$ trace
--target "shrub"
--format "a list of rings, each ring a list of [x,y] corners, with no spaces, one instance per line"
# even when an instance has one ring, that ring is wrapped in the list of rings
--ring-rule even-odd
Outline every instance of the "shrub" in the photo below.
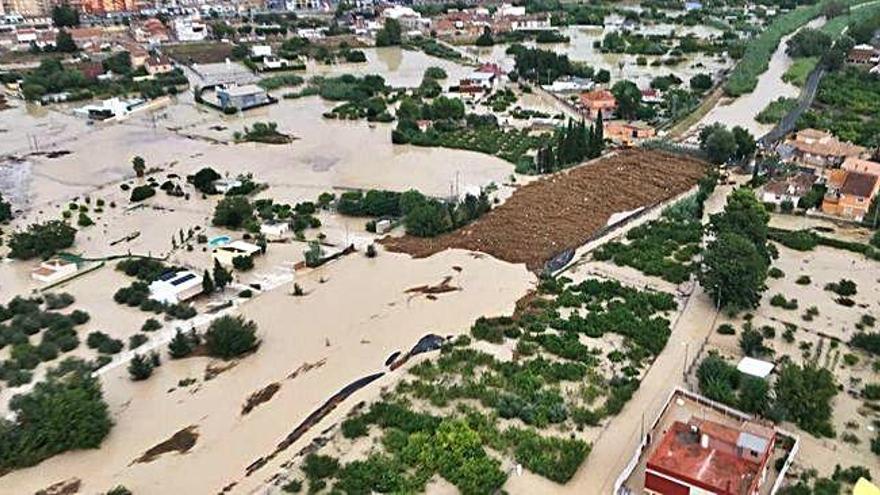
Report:
[[[799,285],[809,285],[811,282],[811,278],[807,275],[801,275],[796,279],[795,283]]]
[[[837,295],[846,297],[854,295],[857,293],[857,284],[851,280],[846,279],[842,279],[838,282],[829,283],[823,288],[827,291],[835,292]]]
[[[251,256],[235,256],[232,260],[233,267],[237,270],[242,271],[246,271],[251,270],[254,266],[254,262]]]
[[[151,376],[155,367],[159,366],[159,357],[157,353],[152,353],[149,355],[134,354],[127,368],[131,379],[134,381],[140,381],[145,380]]]
[[[148,318],[144,323],[141,328],[141,332],[152,332],[158,330],[162,328],[162,324],[157,320],[153,318]]]
[[[222,316],[211,323],[205,335],[205,340],[208,352],[211,356],[229,359],[243,355],[255,349],[258,343],[255,333],[258,326],[253,322],[245,320],[242,316]]]
[[[796,299],[787,300],[784,295],[780,294],[776,294],[771,298],[770,302],[771,306],[778,307],[788,310],[792,310],[797,309],[798,303]]]
[[[734,326],[728,323],[725,323],[718,326],[717,331],[719,334],[726,335],[735,335],[736,333]]]
[[[850,353],[848,353],[843,356],[843,360],[846,365],[849,366],[853,366],[857,364],[858,364],[859,360],[858,356],[854,354]]]
[[[44,295],[44,300],[47,309],[51,310],[62,309],[69,306],[75,302],[74,297],[68,293],[50,293]]]
[[[299,493],[302,489],[302,481],[295,479],[288,482],[282,486],[282,491],[286,493]]]
[[[75,361],[70,369],[63,371],[59,369],[47,374],[45,381],[36,384],[33,390],[10,401],[9,406],[13,421],[0,430],[0,466],[4,471],[34,465],[57,454],[70,450],[97,448],[108,433],[112,424],[107,406],[103,399],[99,380],[91,375],[84,362]]]
[[[130,197],[130,202],[139,202],[147,199],[155,195],[156,193],[155,189],[149,185],[142,185],[136,187],[132,189]]]
[[[129,341],[129,349],[132,350],[142,345],[147,342],[148,338],[144,333],[137,333],[130,336]]]
[[[784,272],[780,269],[775,267],[773,267],[768,270],[768,276],[775,279],[779,279],[784,277],[785,276]]]
[[[311,453],[305,458],[302,469],[307,478],[312,482],[333,476],[339,469],[339,463],[335,458],[328,456]]]
[[[865,385],[862,394],[867,400],[880,400],[880,383],[871,383]]]
[[[88,347],[96,350],[102,354],[115,354],[119,352],[123,349],[123,342],[120,340],[111,338],[109,335],[99,331],[94,331],[89,333],[86,342]]]

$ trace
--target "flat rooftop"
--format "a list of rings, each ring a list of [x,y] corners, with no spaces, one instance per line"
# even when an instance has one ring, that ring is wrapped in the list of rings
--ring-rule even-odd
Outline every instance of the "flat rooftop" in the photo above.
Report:
[[[757,461],[737,455],[737,448],[754,435],[711,421],[699,421],[688,424],[677,420],[666,433],[648,461],[647,469],[670,475],[708,489],[718,489],[725,492],[746,495],[754,480],[759,477],[761,467],[760,460],[764,458],[766,451],[770,444],[770,439],[757,438],[758,447],[763,447]],[[708,441],[703,445],[700,438],[704,435],[708,437]]]

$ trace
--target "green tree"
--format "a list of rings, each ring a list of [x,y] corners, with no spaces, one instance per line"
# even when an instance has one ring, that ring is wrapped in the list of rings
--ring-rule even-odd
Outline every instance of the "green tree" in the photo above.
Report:
[[[395,46],[400,45],[402,38],[402,31],[400,23],[395,19],[389,18],[385,20],[383,28],[376,33],[376,46],[380,47],[389,46]]]
[[[37,383],[31,392],[13,397],[9,403],[10,416],[15,420],[0,420],[0,467],[4,471],[34,465],[45,459],[69,450],[97,448],[111,429],[112,424],[107,405],[104,401],[99,380],[91,374],[89,366],[84,361],[69,361],[67,366],[56,368],[47,374],[45,381]]]
[[[493,46],[495,42],[492,33],[491,29],[487,26],[485,26],[482,32],[475,42],[475,45],[480,46]]]
[[[640,109],[642,104],[641,98],[642,98],[641,92],[634,82],[626,80],[616,82],[612,87],[611,90],[617,102],[617,113],[621,118],[633,120],[638,118]]]
[[[831,401],[838,392],[837,384],[833,375],[828,369],[815,367],[809,364],[802,367],[792,363],[783,364],[774,386],[776,411],[782,419],[794,422],[802,429],[817,436],[834,436],[834,430],[830,420],[833,411]]]
[[[134,381],[140,381],[145,380],[151,376],[154,368],[151,357],[139,354],[135,354],[129,363],[128,370],[130,378]]]
[[[252,321],[247,321],[241,316],[230,316],[226,315],[213,321],[206,332],[205,341],[208,352],[211,356],[227,359],[238,357],[255,349],[258,343],[256,336],[257,325]]]
[[[689,82],[690,88],[695,92],[700,93],[704,92],[712,87],[712,78],[708,74],[700,73],[702,74],[697,74],[692,77]]]
[[[237,256],[232,259],[233,267],[237,270],[242,271],[246,271],[251,270],[254,266],[253,258],[250,256]]]
[[[9,241],[10,252],[9,256],[16,259],[30,259],[35,257],[48,258],[56,253],[73,245],[76,233],[76,229],[59,220],[54,220],[41,224],[31,224],[27,230],[13,233]]]
[[[701,285],[719,306],[740,309],[754,308],[759,304],[762,292],[766,289],[764,283],[767,273],[767,262],[751,241],[737,233],[723,231],[708,246],[704,256],[702,268],[698,275]]]
[[[210,294],[214,292],[215,288],[214,282],[208,270],[204,270],[202,285],[202,291],[206,294]]]
[[[189,356],[200,342],[199,338],[193,330],[190,334],[185,334],[179,328],[168,345],[168,352],[172,359],[180,359]]]
[[[736,156],[737,148],[737,143],[732,132],[722,125],[717,124],[704,128],[700,135],[700,148],[706,155],[709,161],[716,164],[721,164],[726,163]]]
[[[73,53],[78,51],[78,48],[71,36],[66,30],[62,29],[56,34],[55,46],[57,51],[65,53]]]
[[[80,25],[79,12],[66,3],[62,3],[53,7],[51,13],[53,23],[56,28],[75,27]]]
[[[770,258],[767,249],[768,224],[770,217],[763,204],[756,197],[753,190],[745,187],[739,187],[728,196],[725,208],[722,212],[711,216],[710,221],[710,231],[718,234],[726,232],[739,234],[752,242],[761,255],[769,262]]]
[[[766,380],[760,378],[749,376],[742,376],[737,407],[746,412],[753,414],[765,415],[770,407],[770,395],[769,386]]]
[[[132,160],[132,166],[135,173],[137,177],[143,177],[145,173],[146,169],[146,163],[144,159],[140,156],[135,156]]]
[[[761,332],[750,327],[744,329],[740,336],[739,343],[741,349],[746,356],[752,357],[756,358],[762,356],[765,351],[764,338]]]
[[[213,276],[214,284],[217,289],[223,290],[228,284],[232,282],[232,276],[230,272],[226,269],[215,259],[213,269]]]
[[[10,202],[4,200],[2,193],[0,193],[0,223],[5,223],[13,218],[12,210],[12,206]]]
[[[754,137],[747,129],[736,125],[732,130],[732,134],[736,145],[736,150],[734,155],[736,159],[741,160],[752,156],[756,149],[756,143]]]
[[[223,226],[235,229],[242,227],[246,223],[254,220],[254,208],[246,197],[236,195],[225,197],[218,202],[215,209],[212,223],[217,226]]]

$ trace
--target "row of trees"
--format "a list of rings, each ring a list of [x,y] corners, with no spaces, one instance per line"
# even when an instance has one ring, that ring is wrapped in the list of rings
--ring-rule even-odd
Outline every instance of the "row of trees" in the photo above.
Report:
[[[566,127],[557,129],[548,145],[538,150],[535,160],[535,166],[538,173],[548,173],[582,161],[585,159],[598,157],[602,152],[604,145],[603,121],[600,113],[594,125],[588,127],[584,121],[575,124],[570,119]]]

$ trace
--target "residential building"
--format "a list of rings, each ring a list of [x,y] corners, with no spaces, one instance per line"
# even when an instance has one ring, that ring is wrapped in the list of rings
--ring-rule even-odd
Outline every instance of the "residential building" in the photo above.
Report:
[[[604,123],[603,129],[605,138],[609,139],[614,142],[627,145],[631,145],[644,139],[653,138],[656,134],[655,128],[643,122],[610,121]]]
[[[828,132],[809,128],[798,131],[793,139],[789,139],[786,143],[792,146],[792,157],[795,162],[806,166],[823,169],[827,167],[838,167],[847,157],[859,157],[866,153],[866,148],[851,143],[839,140]]]
[[[202,293],[202,287],[203,277],[192,271],[186,270],[175,272],[171,271],[162,275],[155,281],[149,285],[150,294],[150,298],[157,301],[168,304],[176,304],[190,299]]]
[[[610,118],[617,107],[617,102],[611,91],[604,89],[600,89],[587,92],[581,94],[580,101],[585,113],[589,119],[596,119],[601,111],[603,119]]]
[[[490,91],[494,86],[497,78],[494,73],[488,72],[474,72],[459,81],[459,92],[466,94],[476,94]]]
[[[262,88],[254,84],[249,84],[245,85],[233,85],[228,87],[217,89],[216,94],[222,108],[236,108],[239,110],[244,110],[260,106],[271,102],[267,92]]]
[[[880,61],[880,57],[878,57],[877,51],[871,44],[860,44],[854,46],[848,53],[846,61],[851,64],[866,65],[873,65]]]
[[[4,10],[10,14],[17,14],[26,18],[50,15],[51,7],[48,0],[2,0],[4,4]]]
[[[872,199],[877,195],[880,179],[875,175],[838,169],[831,172],[827,184],[828,189],[822,204],[822,212],[831,215],[854,221],[862,221],[869,209]]]
[[[252,257],[261,251],[260,247],[241,240],[237,240],[221,246],[216,247],[213,251],[212,258],[223,266],[233,266],[233,259],[239,257]]]
[[[173,30],[178,41],[189,42],[202,41],[206,39],[208,35],[208,30],[206,25],[201,21],[199,17],[192,16],[176,18],[173,23]]]
[[[155,55],[149,57],[144,64],[144,66],[148,74],[153,75],[167,73],[173,71],[173,64],[170,58],[163,55]]]
[[[250,56],[254,58],[259,58],[270,57],[272,54],[272,49],[271,45],[252,45],[250,48]]]
[[[274,221],[265,223],[260,226],[260,233],[270,238],[277,239],[281,239],[289,232],[290,228],[289,223]]]
[[[157,45],[170,41],[168,29],[158,18],[149,18],[139,24],[133,24],[132,33],[135,40],[140,43],[146,43],[152,45]]]
[[[53,258],[43,262],[31,272],[31,277],[35,280],[46,283],[53,283],[66,278],[76,273],[78,269],[77,263],[57,258]]]
[[[123,100],[118,97],[109,98],[98,103],[88,104],[73,111],[75,115],[93,120],[103,120],[122,117],[128,115],[130,112],[144,104],[144,100],[140,99]]]
[[[675,421],[665,432],[648,460],[645,475],[645,492],[649,494],[668,495],[707,493],[726,495],[756,495],[766,479],[776,439],[776,433],[771,429],[753,422],[745,422],[740,429],[713,421],[692,417],[687,422]]]
[[[845,170],[870,174],[880,177],[880,163],[855,157],[847,157],[840,167]]]
[[[772,179],[762,187],[761,198],[762,202],[767,203],[780,204],[786,201],[789,201],[796,206],[801,198],[810,192],[814,183],[817,181],[817,176],[810,173],[802,172],[791,176]]]

